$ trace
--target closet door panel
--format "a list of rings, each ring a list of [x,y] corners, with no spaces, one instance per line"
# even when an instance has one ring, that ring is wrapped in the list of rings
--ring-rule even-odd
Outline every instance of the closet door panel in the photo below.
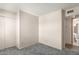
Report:
[[[6,18],[5,21],[5,25],[6,31],[5,29],[6,41],[6,48],[11,47],[16,45],[16,26],[15,28],[16,24],[16,23],[14,19],[12,19]]]
[[[1,16],[0,19],[0,49],[4,49],[5,47],[5,39],[4,41],[5,37],[4,35],[5,33],[4,34],[5,30],[4,32],[5,28],[4,24],[5,26],[4,21],[4,20]]]

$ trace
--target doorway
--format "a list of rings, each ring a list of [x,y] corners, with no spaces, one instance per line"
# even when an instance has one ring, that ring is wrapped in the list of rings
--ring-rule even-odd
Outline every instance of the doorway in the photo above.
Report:
[[[66,29],[65,27],[66,32],[65,35],[66,33],[66,37],[65,48],[71,49],[76,48],[78,48],[79,46],[79,15],[74,15],[76,16],[68,16],[66,20]]]
[[[79,17],[75,18],[73,20],[73,45],[75,46],[79,46]]]

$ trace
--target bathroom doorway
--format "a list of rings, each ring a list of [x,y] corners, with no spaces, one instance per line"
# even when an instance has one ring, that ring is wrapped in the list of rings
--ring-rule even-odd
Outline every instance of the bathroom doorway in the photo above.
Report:
[[[68,16],[66,20],[66,25],[65,23],[66,26],[65,31],[66,31],[65,35],[66,35],[65,48],[73,49],[74,47],[78,48],[79,46],[79,15],[74,15],[76,16]]]
[[[75,46],[79,46],[79,17],[75,17],[73,20],[73,45]]]

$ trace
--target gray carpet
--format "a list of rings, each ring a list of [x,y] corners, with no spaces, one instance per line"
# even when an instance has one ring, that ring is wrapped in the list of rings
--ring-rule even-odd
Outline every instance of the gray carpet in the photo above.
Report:
[[[7,48],[3,50],[0,50],[0,55],[78,55],[79,53],[78,51],[74,51],[64,50],[59,50],[45,45],[39,43],[37,44],[36,44],[32,46],[26,48],[20,49],[15,48],[17,47]]]

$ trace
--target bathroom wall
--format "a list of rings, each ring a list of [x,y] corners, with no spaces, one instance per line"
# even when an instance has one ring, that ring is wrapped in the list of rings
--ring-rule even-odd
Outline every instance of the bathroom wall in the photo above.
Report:
[[[19,14],[20,17],[19,18],[20,22],[19,20],[20,24],[19,23],[20,27],[19,30],[20,28],[20,33],[18,34],[20,34],[19,38],[20,36],[19,41],[19,46],[20,44],[19,48],[22,48],[27,47],[34,44],[38,42],[38,16],[35,16],[25,12],[21,11],[20,12],[20,16]]]
[[[61,8],[60,10],[54,11],[48,14],[40,16],[39,19],[39,42],[46,45],[59,49],[62,49],[64,47],[62,46],[64,41],[63,41],[62,37],[63,39],[62,34],[63,30],[62,32],[63,29],[62,28],[63,22],[62,24],[63,17],[62,19],[63,16]]]

